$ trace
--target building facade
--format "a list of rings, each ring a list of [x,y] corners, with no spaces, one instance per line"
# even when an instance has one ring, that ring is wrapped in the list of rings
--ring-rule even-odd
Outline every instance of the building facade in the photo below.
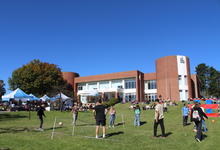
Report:
[[[95,96],[99,96],[104,99],[117,98],[121,98],[124,102],[133,101],[144,101],[148,100],[153,101],[157,98],[167,99],[174,101],[185,101],[189,98],[199,97],[199,82],[196,75],[191,75],[190,70],[190,62],[188,57],[179,55],[177,56],[168,56],[160,58],[156,60],[156,73],[144,73],[138,70],[132,71],[113,73],[98,75],[88,76],[84,77],[80,77],[78,73],[70,72],[63,72],[63,78],[69,83],[73,86],[74,91],[74,95],[78,97],[78,100],[84,103],[88,102],[89,97]]]

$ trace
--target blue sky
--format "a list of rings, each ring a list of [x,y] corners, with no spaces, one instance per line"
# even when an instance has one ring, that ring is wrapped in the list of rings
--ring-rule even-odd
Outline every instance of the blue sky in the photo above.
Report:
[[[118,0],[37,0],[0,0],[0,78],[6,82],[14,70],[34,59],[56,64],[64,71],[70,71],[77,72],[82,76],[133,70],[139,70],[146,73],[155,71],[155,60],[160,57],[171,55],[184,55],[189,56],[191,63],[191,71],[194,72],[194,67],[200,63],[205,63],[220,70],[219,52],[220,48],[220,0]]]

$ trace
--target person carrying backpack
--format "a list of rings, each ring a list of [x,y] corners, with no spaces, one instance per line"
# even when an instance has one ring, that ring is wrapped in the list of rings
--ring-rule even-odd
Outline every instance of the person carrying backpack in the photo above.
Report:
[[[191,121],[195,121],[194,122],[196,126],[197,132],[195,139],[199,142],[201,142],[202,138],[202,120],[204,120],[204,116],[207,120],[208,118],[201,108],[200,109],[200,105],[199,103],[195,103],[195,105],[192,109],[191,114]]]
[[[134,109],[135,117],[134,122],[134,126],[140,126],[140,116],[141,110],[139,106],[140,105],[136,105],[136,107]]]

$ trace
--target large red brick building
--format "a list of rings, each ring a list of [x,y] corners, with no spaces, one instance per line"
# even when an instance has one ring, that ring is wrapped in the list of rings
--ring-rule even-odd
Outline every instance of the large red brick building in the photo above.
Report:
[[[178,56],[168,56],[160,58],[156,60],[156,73],[144,73],[138,70],[97,75],[90,76],[80,77],[78,73],[70,72],[63,72],[63,76],[65,80],[73,86],[74,91],[74,95],[78,97],[81,102],[86,103],[89,96],[98,96],[109,98],[116,97],[120,98],[124,101],[131,101],[136,100],[140,101],[149,100],[154,100],[158,97],[161,97],[163,99],[169,99],[175,101],[186,100],[189,98],[199,97],[199,83],[196,75],[191,75],[190,70],[190,62],[188,57],[184,56],[176,55]]]

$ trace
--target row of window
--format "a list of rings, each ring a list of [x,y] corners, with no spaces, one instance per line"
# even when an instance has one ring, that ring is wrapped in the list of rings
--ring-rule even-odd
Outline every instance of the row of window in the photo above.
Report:
[[[87,89],[86,87],[86,83],[82,83],[78,85],[78,89],[79,91],[82,90],[91,90],[100,89],[103,90],[101,89],[117,88],[123,88],[123,85],[122,80],[113,80],[111,84],[111,88],[109,82],[110,81],[103,81],[99,82],[99,87],[98,89],[98,85],[97,82],[88,83]],[[128,79],[130,80],[125,80],[125,89],[135,89],[136,87],[136,80],[134,79]]]
[[[125,89],[135,89],[136,87],[136,80],[132,79],[128,80],[125,80]],[[156,80],[147,80],[149,81],[145,81],[145,89],[157,89]],[[111,88],[123,88],[122,80],[113,80],[111,86]],[[103,81],[99,82],[99,89],[109,89],[110,87],[109,81]],[[88,83],[88,90],[91,90],[98,89],[96,81],[95,83]],[[84,83],[78,85],[78,90],[86,90],[86,84]]]

